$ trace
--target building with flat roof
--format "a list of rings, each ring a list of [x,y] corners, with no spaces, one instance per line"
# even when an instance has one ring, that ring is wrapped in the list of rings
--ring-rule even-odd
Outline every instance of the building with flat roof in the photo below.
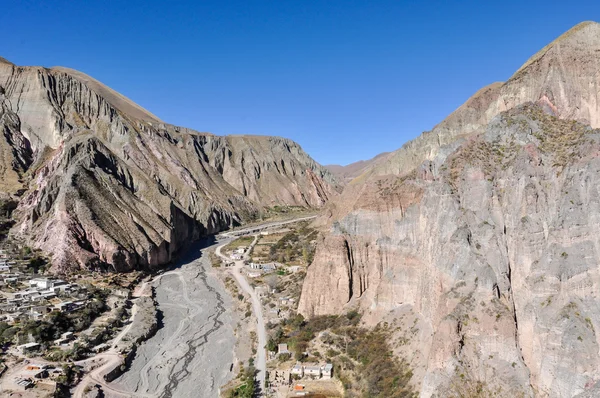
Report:
[[[262,270],[265,272],[270,272],[274,271],[278,268],[278,264],[273,262],[271,263],[267,263],[262,265]]]
[[[53,281],[47,278],[36,278],[29,280],[29,286],[35,286],[40,289],[47,289],[52,288],[54,284]]]
[[[322,368],[322,375],[323,379],[331,379],[333,376],[333,365],[330,363],[326,363]]]
[[[304,366],[304,375],[309,376],[316,378],[320,378],[321,376],[321,368],[318,364],[316,365],[310,365]]]
[[[302,377],[304,376],[304,368],[301,363],[296,363],[292,368],[290,371],[291,376],[292,375],[296,375]]]
[[[16,347],[20,352],[24,354],[38,351],[41,347],[42,346],[38,343],[32,342],[31,343],[27,343]]]
[[[282,344],[278,344],[278,350],[277,354],[279,355],[284,354],[289,354],[290,352],[288,349],[288,345],[284,343],[280,343]]]
[[[33,381],[29,379],[16,379],[14,384],[18,387],[17,388],[23,391],[33,387],[34,385]]]

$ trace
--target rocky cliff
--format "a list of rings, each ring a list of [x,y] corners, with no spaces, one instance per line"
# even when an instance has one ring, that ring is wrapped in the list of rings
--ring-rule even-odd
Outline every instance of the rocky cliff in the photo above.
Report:
[[[597,99],[600,70],[600,25],[586,22],[569,31],[528,61],[508,82],[484,88],[437,127],[381,160],[347,186],[340,198],[330,205],[327,233],[322,237],[304,283],[299,308],[305,316],[338,313],[357,307],[364,311],[366,323],[387,322],[393,332],[395,352],[408,358],[415,371],[413,382],[423,397],[460,395],[460,389],[470,384],[487,396],[533,396],[566,397],[589,393],[600,378],[600,300],[597,293],[600,283],[600,180],[600,125]]]
[[[335,192],[335,181],[331,174],[311,159],[296,143],[282,138],[250,136],[215,136],[167,124],[126,98],[88,76],[66,68],[20,67],[0,58],[1,125],[5,136],[0,141],[0,183],[6,193],[20,193],[20,202],[15,214],[18,221],[12,233],[51,254],[55,272],[60,272],[70,267],[98,267],[124,271],[135,268],[156,267],[169,262],[185,244],[202,236],[222,230],[259,214],[263,208],[275,205],[321,207]]]

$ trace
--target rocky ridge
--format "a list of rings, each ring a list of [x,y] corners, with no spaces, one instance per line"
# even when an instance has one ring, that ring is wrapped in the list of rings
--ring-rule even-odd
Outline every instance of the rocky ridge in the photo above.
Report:
[[[340,182],[347,183],[349,182],[363,173],[373,164],[377,162],[380,159],[390,154],[386,152],[378,155],[371,159],[358,161],[344,166],[338,165],[325,165],[324,167],[337,177]]]
[[[489,396],[531,396],[566,397],[589,393],[600,379],[600,303],[597,293],[600,282],[599,200],[600,138],[597,97],[600,72],[600,24],[583,22],[530,59],[508,82],[485,87],[435,128],[379,161],[345,188],[341,196],[330,204],[327,218],[322,221],[329,231],[322,237],[304,283],[299,309],[305,316],[340,313],[358,307],[369,324],[386,323],[395,325],[395,352],[409,359],[415,371],[413,382],[423,397],[460,395],[458,389],[472,384]]]
[[[336,182],[333,176],[314,161],[293,141],[276,137],[242,136],[217,136],[167,124],[126,98],[87,75],[65,68],[19,67],[3,59],[0,63],[1,121],[4,128],[4,141],[0,139],[0,182],[10,194],[20,190],[21,200],[15,214],[18,221],[12,232],[51,255],[55,273],[74,267],[97,267],[125,271],[135,268],[157,267],[168,262],[188,243],[204,235],[214,233],[256,216],[266,207],[277,205],[320,207],[335,193]]]
[[[583,22],[559,37],[525,62],[521,68],[506,82],[496,82],[480,90],[460,107],[430,131],[405,144],[402,148],[383,158],[363,174],[362,179],[372,175],[402,174],[410,171],[421,164],[423,159],[434,160],[442,148],[454,142],[462,136],[482,132],[490,121],[501,112],[531,101],[538,101],[551,108],[561,118],[577,120],[595,127],[600,127],[600,104],[597,97],[597,88],[600,83],[597,51],[600,47],[600,25],[595,22]]]

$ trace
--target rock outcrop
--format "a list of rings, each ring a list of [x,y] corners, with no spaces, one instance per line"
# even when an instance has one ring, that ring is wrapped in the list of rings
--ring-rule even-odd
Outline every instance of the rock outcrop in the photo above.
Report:
[[[299,309],[305,316],[336,313],[359,307],[367,323],[386,322],[400,327],[393,332],[403,337],[394,348],[396,352],[408,354],[415,371],[414,382],[423,397],[446,396],[458,386],[473,385],[484,390],[484,395],[568,397],[587,393],[600,379],[600,300],[597,293],[600,283],[600,158],[600,122],[597,102],[600,71],[600,25],[586,22],[572,29],[526,63],[506,84],[495,84],[482,90],[438,126],[372,166],[370,170],[352,181],[330,206],[326,233],[321,239],[303,286]]]
[[[0,136],[0,194],[5,196],[16,193],[23,188],[23,178],[25,173],[31,164],[33,155],[29,142],[21,132],[20,120],[16,114],[12,112],[5,99],[2,91],[0,88],[0,128],[2,132],[2,136]]]
[[[1,121],[6,143],[0,139],[0,184],[9,184],[5,191],[26,190],[15,213],[18,222],[12,232],[52,255],[53,270],[60,273],[71,267],[97,267],[125,271],[135,268],[157,267],[168,262],[188,243],[204,235],[214,233],[256,216],[266,207],[277,205],[320,207],[335,193],[336,183],[332,175],[313,160],[293,141],[276,137],[242,136],[217,136],[167,124],[126,98],[88,76],[66,68],[20,67],[2,59],[0,63]]]

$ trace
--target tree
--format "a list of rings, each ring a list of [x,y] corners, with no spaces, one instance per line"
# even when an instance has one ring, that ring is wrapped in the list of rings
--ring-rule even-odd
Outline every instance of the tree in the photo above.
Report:
[[[276,288],[278,284],[278,276],[273,274],[270,275],[269,275],[265,278],[265,282],[269,288],[269,293],[275,289],[277,289]]]

